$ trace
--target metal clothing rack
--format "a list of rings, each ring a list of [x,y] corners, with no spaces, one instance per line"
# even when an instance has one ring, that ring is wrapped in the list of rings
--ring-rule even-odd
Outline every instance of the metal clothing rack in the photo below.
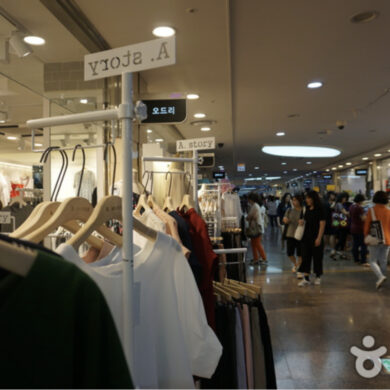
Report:
[[[219,262],[219,266],[228,266],[235,265],[244,266],[244,268],[240,270],[239,271],[239,275],[242,276],[241,271],[245,276],[244,280],[240,280],[245,282],[246,278],[246,269],[245,265],[246,261],[247,248],[232,248],[230,249],[214,249],[213,252],[218,255],[225,254],[243,254],[242,258],[238,261],[222,263],[223,262]]]
[[[133,136],[132,127],[132,122],[134,118],[138,116],[139,112],[134,109],[133,100],[133,83],[132,72],[122,73],[122,84],[121,103],[116,109],[104,110],[29,120],[26,124],[28,128],[33,129],[48,127],[103,121],[121,120],[123,132],[123,200],[132,199],[132,140]],[[123,290],[123,308],[124,314],[123,318],[124,326],[124,349],[129,367],[132,367],[133,349],[133,302],[134,298],[133,291],[133,233],[132,235],[133,227],[132,202],[122,201],[123,225],[123,273],[124,277]],[[104,145],[89,146],[89,148],[103,147]],[[42,152],[42,151],[33,149],[33,151]],[[34,137],[34,131],[32,131],[32,138]],[[64,148],[61,150],[69,150],[69,148]],[[34,140],[32,139],[32,145],[34,145]]]
[[[198,180],[198,151],[193,149],[193,158],[175,157],[143,157],[143,162],[183,162],[192,163],[193,169],[192,175],[193,195],[193,199],[196,205],[197,210],[198,208],[197,196]],[[166,173],[168,172],[163,172]]]

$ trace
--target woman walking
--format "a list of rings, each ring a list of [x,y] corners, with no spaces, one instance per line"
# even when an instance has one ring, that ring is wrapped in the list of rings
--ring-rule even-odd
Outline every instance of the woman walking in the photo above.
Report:
[[[250,193],[248,196],[248,202],[250,206],[250,210],[248,214],[247,219],[249,225],[250,231],[254,231],[253,236],[250,236],[252,249],[253,253],[253,258],[252,265],[259,265],[260,256],[264,263],[268,262],[267,261],[267,257],[264,248],[262,244],[262,236],[264,233],[264,218],[266,210],[259,196],[255,193]]]
[[[302,241],[302,263],[298,272],[304,273],[304,279],[297,285],[300,287],[308,286],[310,282],[311,265],[313,260],[314,272],[316,276],[314,284],[319,286],[321,283],[321,277],[323,273],[323,258],[324,250],[323,237],[325,229],[326,219],[325,213],[321,201],[317,192],[312,190],[306,194],[306,208],[302,219],[299,220],[299,224],[305,226]]]
[[[293,207],[288,209],[287,210],[283,219],[285,226],[286,231],[287,249],[287,255],[291,261],[293,265],[292,272],[297,272],[302,262],[301,251],[301,242],[295,239],[295,232],[297,228],[303,212],[303,197],[300,195],[294,195],[292,199],[292,203]],[[298,272],[297,277],[301,279],[304,276]]]
[[[281,230],[281,244],[282,250],[284,249],[286,238],[286,229],[284,221],[284,217],[286,213],[287,210],[291,208],[291,194],[286,192],[283,196],[281,201],[277,208],[277,223]]]
[[[374,194],[373,201],[374,207],[368,211],[366,220],[365,221],[364,232],[365,236],[369,235],[370,231],[371,222],[375,219],[380,222],[383,234],[383,243],[376,245],[370,245],[370,254],[369,258],[371,267],[377,278],[376,288],[379,289],[387,279],[386,275],[387,267],[387,259],[389,251],[390,239],[390,211],[386,206],[388,203],[388,195],[383,191],[379,191]]]
[[[352,251],[355,263],[363,265],[367,263],[366,256],[367,258],[367,247],[364,241],[364,223],[366,216],[362,205],[365,199],[364,195],[360,194],[357,194],[354,199],[354,204],[350,208],[351,232],[353,239],[353,247]]]
[[[271,195],[268,198],[267,203],[268,215],[270,223],[271,228],[276,227],[278,227],[277,220],[277,211],[278,203],[275,197]]]

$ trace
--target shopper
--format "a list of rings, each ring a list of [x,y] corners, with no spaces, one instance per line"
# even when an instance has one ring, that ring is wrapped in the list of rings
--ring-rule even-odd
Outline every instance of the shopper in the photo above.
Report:
[[[338,222],[338,225],[336,229],[336,233],[337,241],[335,249],[337,254],[339,255],[341,259],[347,259],[345,252],[348,234],[349,234],[349,209],[350,203],[348,202],[349,196],[346,192],[342,192],[344,193],[339,194],[335,209],[334,217],[333,220]]]
[[[278,206],[276,198],[274,196],[270,195],[268,198],[267,203],[268,215],[270,223],[271,228],[277,227],[278,226],[277,221],[277,208]]]
[[[367,247],[364,241],[364,222],[366,218],[364,210],[362,206],[365,198],[362,194],[357,194],[354,199],[354,203],[351,207],[349,212],[350,214],[351,226],[350,228],[353,239],[353,247],[352,251],[355,263],[360,264],[367,264]]]
[[[264,233],[264,218],[266,211],[261,199],[256,193],[250,193],[248,196],[248,201],[250,208],[247,218],[250,230],[255,231],[254,236],[250,235],[252,249],[253,253],[252,265],[259,265],[260,256],[264,264],[267,262],[267,257],[264,248],[262,244],[262,236]]]
[[[375,219],[379,221],[381,225],[383,233],[384,243],[382,244],[370,246],[370,254],[369,258],[371,267],[378,279],[376,285],[378,290],[386,280],[387,263],[390,241],[390,211],[386,206],[388,203],[388,195],[383,191],[379,191],[374,194],[373,201],[375,205],[373,208]],[[365,236],[369,235],[372,218],[372,212],[371,209],[367,212],[367,217],[365,221],[364,232]]]
[[[324,203],[324,208],[326,216],[326,222],[325,233],[324,237],[325,245],[328,246],[331,252],[330,257],[336,260],[336,252],[335,248],[336,242],[336,230],[332,223],[332,216],[335,210],[336,202],[336,193],[330,190],[327,194],[326,199]]]
[[[300,195],[294,195],[292,199],[292,203],[293,207],[288,209],[285,214],[283,221],[285,225],[286,232],[287,250],[287,255],[291,261],[293,265],[292,272],[297,272],[302,262],[301,251],[301,242],[295,239],[295,233],[298,226],[300,220],[303,214],[303,197]],[[298,278],[302,278],[303,276],[300,272],[297,275]]]
[[[302,263],[299,269],[304,275],[304,279],[297,286],[303,287],[310,284],[311,265],[313,260],[314,268],[314,272],[316,276],[314,283],[316,285],[320,285],[323,272],[323,254],[324,250],[323,237],[326,223],[325,218],[326,218],[324,210],[318,194],[316,191],[312,190],[306,194],[306,206],[303,218],[299,220],[299,224],[304,226],[304,234],[302,240]]]
[[[284,248],[284,246],[286,238],[286,233],[285,226],[283,220],[284,217],[287,210],[291,208],[291,194],[289,193],[285,193],[282,198],[282,199],[277,208],[277,223],[281,230],[281,241],[282,251]]]

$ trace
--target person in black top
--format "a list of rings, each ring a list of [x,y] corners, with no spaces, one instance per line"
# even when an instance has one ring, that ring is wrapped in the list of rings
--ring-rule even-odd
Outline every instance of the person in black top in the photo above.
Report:
[[[324,240],[326,245],[331,249],[330,257],[334,260],[336,260],[336,252],[335,248],[336,244],[336,229],[333,225],[332,217],[334,212],[335,212],[336,200],[337,197],[335,192],[329,191],[327,194],[326,199],[324,203],[324,207],[326,216],[326,223]]]
[[[304,273],[304,279],[300,282],[298,286],[303,287],[310,284],[309,276],[311,272],[311,264],[313,259],[314,271],[316,278],[314,284],[319,286],[321,283],[321,277],[323,273],[323,259],[324,249],[323,238],[326,222],[326,217],[325,212],[318,194],[316,191],[309,191],[306,195],[306,207],[303,218],[299,222],[300,225],[305,225],[303,238],[302,239],[302,263],[298,272]]]

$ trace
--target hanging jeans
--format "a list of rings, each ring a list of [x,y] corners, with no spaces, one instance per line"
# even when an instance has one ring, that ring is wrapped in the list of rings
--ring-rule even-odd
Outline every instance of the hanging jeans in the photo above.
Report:
[[[370,246],[370,262],[371,268],[379,280],[380,279],[387,274],[387,268],[388,256],[390,247],[386,245],[379,245],[375,246]]]
[[[352,251],[355,263],[362,263],[362,264],[367,262],[366,258],[367,256],[367,247],[364,241],[364,235],[362,234],[352,234],[353,238],[353,247]]]
[[[259,236],[254,238],[251,238],[251,243],[253,254],[253,259],[254,261],[258,261],[260,258],[260,257],[264,260],[266,260],[266,254],[264,248],[262,244],[262,235]]]
[[[320,246],[316,247],[313,241],[303,241],[301,249],[302,253],[302,263],[299,269],[299,272],[307,274],[311,274],[311,264],[313,259],[313,264],[314,272],[318,278],[323,274],[323,260],[324,246],[323,241]]]

